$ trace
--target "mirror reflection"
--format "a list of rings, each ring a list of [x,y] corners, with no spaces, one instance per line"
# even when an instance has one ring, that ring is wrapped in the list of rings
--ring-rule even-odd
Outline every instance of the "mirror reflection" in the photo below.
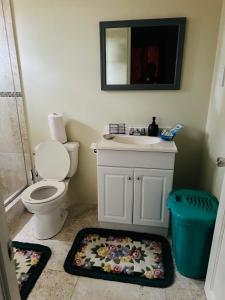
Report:
[[[107,89],[107,85],[124,86],[128,87],[132,85],[141,88],[141,86],[150,86],[167,85],[167,88],[179,88],[184,32],[185,18],[180,18],[183,22],[180,24],[179,19],[166,19],[174,22],[169,22],[161,21],[166,24],[160,24],[160,19],[156,20],[155,25],[150,22],[149,26],[145,25],[131,26],[123,26],[123,22],[129,22],[127,21],[117,21],[114,28],[112,22],[102,22],[104,38],[101,42],[102,52],[102,64],[106,64],[102,68],[103,76],[102,80],[105,81],[102,85]],[[122,26],[118,26],[118,22],[122,22]],[[109,27],[105,23],[111,23]],[[183,25],[182,31],[180,26]],[[178,20],[177,23],[173,20]]]
[[[148,27],[126,28],[110,28],[106,29],[106,72],[107,84],[142,84],[173,83],[174,81],[178,34],[178,26],[165,26],[163,27]]]

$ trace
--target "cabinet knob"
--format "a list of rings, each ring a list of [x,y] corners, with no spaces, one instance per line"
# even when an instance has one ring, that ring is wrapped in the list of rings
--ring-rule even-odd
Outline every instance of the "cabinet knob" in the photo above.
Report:
[[[135,178],[139,181],[141,180],[141,177],[137,176],[139,177]]]
[[[130,176],[129,175],[127,179],[129,180],[132,180],[132,177]]]

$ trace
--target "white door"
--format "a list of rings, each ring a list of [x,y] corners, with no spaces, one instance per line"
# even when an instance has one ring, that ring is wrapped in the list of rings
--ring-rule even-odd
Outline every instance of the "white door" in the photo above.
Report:
[[[214,233],[211,251],[209,263],[207,273],[205,288],[206,295],[208,300],[225,300],[225,176],[224,178],[218,211],[217,218]]]
[[[132,224],[133,196],[133,168],[102,167],[98,167],[98,211],[99,221],[106,222],[114,222],[119,223]]]
[[[3,204],[3,200],[2,202],[0,198],[0,299],[9,300],[16,300],[20,299],[18,287],[16,278],[15,267],[14,262],[10,259],[8,251],[9,241],[10,243],[6,221],[5,214],[5,210]]]
[[[143,169],[142,169],[134,169],[134,208],[133,223],[138,225],[168,227],[169,212],[166,206],[166,202],[168,195],[172,188],[173,174],[172,170]]]

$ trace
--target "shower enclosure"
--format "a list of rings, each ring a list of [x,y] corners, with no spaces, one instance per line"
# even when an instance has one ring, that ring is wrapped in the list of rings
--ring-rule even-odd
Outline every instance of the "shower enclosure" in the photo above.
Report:
[[[7,204],[13,199],[29,184],[31,167],[28,142],[25,119],[24,117],[23,98],[20,79],[13,27],[10,4],[9,0],[0,0],[0,199]]]

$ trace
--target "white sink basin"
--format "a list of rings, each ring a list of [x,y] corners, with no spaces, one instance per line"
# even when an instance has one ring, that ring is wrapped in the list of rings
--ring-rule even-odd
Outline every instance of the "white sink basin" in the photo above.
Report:
[[[94,144],[94,142],[91,147],[91,148],[95,150],[96,153],[98,150],[103,150],[132,151],[136,151],[157,152],[168,152],[166,153],[172,152],[176,153],[177,151],[176,145],[173,141],[169,142],[162,141],[161,138],[158,137],[140,136],[120,135],[116,135],[111,139],[107,139],[103,137],[100,141]]]
[[[161,139],[157,137],[141,136],[115,136],[112,141],[118,143],[124,144],[139,145],[147,145],[156,144],[162,141],[161,140]]]

